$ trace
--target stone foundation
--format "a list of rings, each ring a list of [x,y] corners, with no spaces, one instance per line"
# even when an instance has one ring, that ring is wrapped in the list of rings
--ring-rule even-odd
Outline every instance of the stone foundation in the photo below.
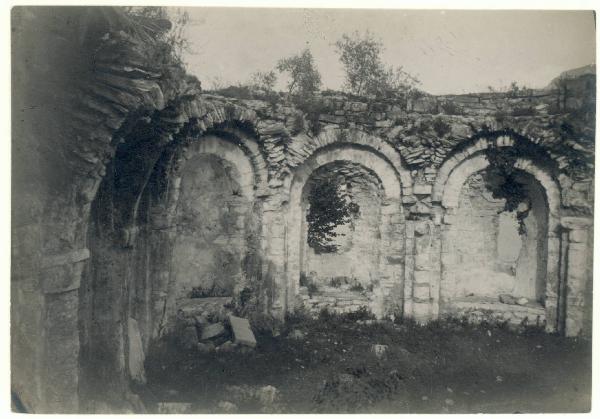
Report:
[[[455,300],[444,305],[444,316],[449,316],[461,319],[466,319],[470,322],[479,323],[484,321],[492,324],[505,323],[514,326],[531,326],[544,327],[546,324],[545,308],[538,304],[519,305],[515,304],[504,304],[493,298],[484,299],[482,298],[467,298],[469,297]]]

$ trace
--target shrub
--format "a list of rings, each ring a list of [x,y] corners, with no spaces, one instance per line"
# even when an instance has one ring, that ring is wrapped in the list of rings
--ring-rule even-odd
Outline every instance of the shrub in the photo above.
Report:
[[[433,122],[433,128],[436,133],[439,137],[443,137],[451,131],[451,126],[442,119],[440,118],[436,118]]]
[[[449,115],[461,115],[465,114],[461,107],[450,101],[446,102],[442,102],[440,106],[441,106],[443,113]]]
[[[335,278],[331,278],[329,284],[331,287],[338,288],[342,285],[342,277],[333,277]]]
[[[512,116],[518,117],[521,116],[532,116],[536,115],[537,111],[532,107],[515,107],[511,112]]]
[[[359,292],[361,292],[365,290],[365,289],[361,283],[359,282],[357,282],[349,288],[350,291]]]
[[[375,318],[374,314],[365,306],[361,306],[359,309],[353,312],[343,314],[342,317],[346,320],[350,321],[365,320],[374,320]]]

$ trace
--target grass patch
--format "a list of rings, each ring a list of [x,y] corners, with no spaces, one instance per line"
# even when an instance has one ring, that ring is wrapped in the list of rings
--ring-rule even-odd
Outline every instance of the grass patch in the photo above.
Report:
[[[227,399],[226,385],[275,386],[281,393],[281,413],[387,413],[564,412],[584,411],[588,409],[591,384],[591,342],[579,339],[569,339],[543,333],[540,328],[523,328],[519,334],[502,324],[471,325],[463,319],[440,320],[421,325],[409,320],[394,322],[357,322],[357,316],[324,313],[315,320],[299,313],[287,317],[279,336],[264,335],[258,336],[258,347],[250,354],[218,353],[201,355],[193,352],[183,352],[175,346],[163,345],[161,350],[151,349],[146,364],[149,383],[145,388],[144,399],[149,405],[158,400],[184,401],[193,402],[195,412],[205,412],[218,402]],[[373,344],[388,345],[384,357],[377,357],[372,349]],[[302,332],[302,340],[286,338],[295,329]],[[239,406],[242,413],[258,413],[252,406]],[[371,317],[366,310],[359,317]]]

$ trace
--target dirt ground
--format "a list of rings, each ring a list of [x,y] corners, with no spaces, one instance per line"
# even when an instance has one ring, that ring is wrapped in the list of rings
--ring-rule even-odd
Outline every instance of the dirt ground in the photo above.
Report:
[[[323,316],[315,320],[304,318],[291,319],[278,331],[257,333],[258,347],[251,351],[214,352],[206,354],[183,350],[167,342],[150,352],[146,363],[148,384],[139,391],[150,412],[161,402],[191,402],[190,411],[194,413],[232,412],[247,413],[359,413],[501,413],[586,412],[590,410],[591,380],[591,342],[583,339],[570,339],[546,334],[535,327],[514,331],[503,325],[471,325],[459,320],[438,321],[422,326],[412,323],[375,322],[353,317]],[[255,389],[271,388],[271,396],[265,398]],[[374,345],[388,345],[382,348],[377,355]]]

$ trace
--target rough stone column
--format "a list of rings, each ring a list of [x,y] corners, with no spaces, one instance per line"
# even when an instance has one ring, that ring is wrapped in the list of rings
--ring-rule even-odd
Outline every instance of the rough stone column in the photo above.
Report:
[[[591,264],[591,249],[588,248],[588,231],[593,224],[593,220],[589,218],[571,217],[562,217],[561,222],[562,226],[568,230],[568,247],[566,257],[565,318],[565,335],[571,337],[580,335],[583,331],[585,312],[585,294],[588,282],[591,281],[589,265]]]
[[[559,308],[560,280],[561,277],[560,268],[565,259],[561,249],[561,238],[554,232],[549,232],[548,241],[548,257],[546,279],[546,287],[544,304],[545,308],[546,322],[546,331],[552,333],[557,331],[559,319],[558,312]]]
[[[457,251],[455,241],[453,240],[452,225],[455,221],[454,208],[449,208],[443,216],[443,220],[440,229],[440,280],[438,294],[438,308],[443,309],[443,303],[455,295],[456,283]]]
[[[381,222],[381,235],[380,248],[381,254],[379,268],[381,275],[381,281],[379,289],[376,292],[377,297],[372,308],[373,313],[379,318],[392,314],[399,315],[402,311],[402,301],[404,290],[404,270],[405,246],[404,239],[405,219],[400,202],[395,200],[390,200],[390,202],[385,202],[382,207]]]
[[[288,260],[286,246],[288,245],[286,220],[281,202],[276,197],[272,197],[265,201],[263,208],[263,234],[261,248],[261,252],[264,256],[263,265],[263,280],[267,288],[270,288],[270,304],[271,313],[275,316],[281,318],[293,307],[293,298],[297,284],[293,283],[288,284],[288,267],[285,265],[293,262]]]
[[[439,241],[437,238],[436,228],[431,220],[419,220],[414,223],[415,248],[414,257],[413,311],[413,315],[418,322],[425,322],[436,317],[438,312],[437,302],[437,298],[434,299],[434,295],[438,295],[439,283]]]
[[[45,309],[44,296],[40,291],[38,276],[40,257],[41,229],[39,224],[31,223],[16,226],[13,212],[13,224],[11,242],[12,251],[11,270],[11,370],[12,390],[27,410],[40,406],[44,394],[41,379],[44,346],[43,341],[42,327]]]
[[[404,259],[405,263],[404,267],[404,291],[403,314],[406,317],[413,317],[413,296],[414,274],[415,261],[414,254],[415,250],[414,227],[414,221],[407,221],[405,227],[405,255]]]

